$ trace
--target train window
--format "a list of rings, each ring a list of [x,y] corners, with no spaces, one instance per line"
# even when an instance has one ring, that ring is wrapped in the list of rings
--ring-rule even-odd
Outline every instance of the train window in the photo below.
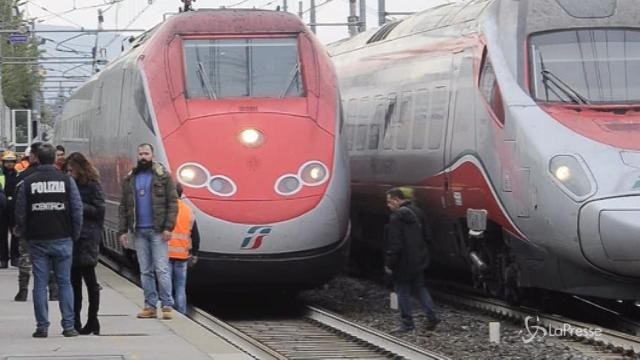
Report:
[[[480,74],[479,85],[480,90],[483,96],[490,108],[493,115],[500,123],[504,124],[505,120],[504,108],[501,95],[494,68],[488,55],[486,50],[485,50],[482,63],[482,69]]]
[[[440,149],[444,125],[448,115],[449,101],[449,89],[445,86],[440,86],[435,89],[431,98],[430,108],[430,118],[428,134],[428,139],[429,149]]]
[[[368,150],[374,150],[378,149],[380,140],[380,126],[383,122],[386,109],[386,105],[385,101],[380,97],[377,102],[376,109],[373,117],[373,121],[370,126],[369,139]]]
[[[139,72],[136,77],[134,88],[134,99],[136,108],[141,118],[147,127],[155,134],[153,126],[152,119],[146,95],[144,89],[144,85],[142,77]]]
[[[270,39],[232,39],[210,40],[186,40],[184,44],[187,90],[187,98],[199,98],[206,97],[213,99],[232,97],[297,97],[304,96],[304,89],[300,63],[298,55],[297,38],[272,38]]]
[[[402,94],[400,104],[399,113],[396,119],[397,120],[396,141],[396,148],[402,150],[407,149],[412,116],[413,94],[412,92],[407,92]]]
[[[368,98],[363,98],[360,102],[358,109],[358,123],[356,135],[356,150],[364,150],[366,145],[367,137],[367,132],[368,128],[367,123],[369,122],[370,110],[371,106],[370,106]]]
[[[417,91],[415,103],[414,120],[412,134],[412,149],[423,149],[425,141],[426,135],[428,115],[428,111],[429,93],[427,89]]]
[[[391,94],[388,98],[388,103],[386,111],[384,117],[384,129],[383,144],[383,148],[387,150],[391,149],[394,136],[394,128],[392,125],[392,120],[395,115],[396,104],[397,98],[395,94]]]
[[[345,136],[346,140],[347,150],[350,151],[353,149],[354,131],[354,125],[348,123],[345,127]]]
[[[637,75],[640,71],[640,31],[633,29],[609,28],[599,28],[597,29],[575,29],[541,33],[532,35],[529,40],[530,52],[530,76],[531,92],[534,98],[540,101],[582,104],[606,104],[617,103],[636,104],[640,99],[640,79]]]

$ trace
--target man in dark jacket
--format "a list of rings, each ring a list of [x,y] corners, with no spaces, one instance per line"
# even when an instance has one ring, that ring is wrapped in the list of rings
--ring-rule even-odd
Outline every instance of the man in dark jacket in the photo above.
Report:
[[[410,331],[415,329],[412,313],[411,295],[412,291],[416,292],[421,305],[428,319],[427,330],[433,330],[440,320],[435,313],[433,302],[424,284],[424,272],[428,265],[429,257],[426,241],[428,240],[429,233],[424,221],[424,215],[422,211],[408,200],[404,192],[399,187],[387,191],[387,205],[392,212],[385,230],[385,271],[392,276],[397,295],[401,318],[401,326],[391,332],[398,333]]]
[[[32,271],[31,258],[29,252],[29,247],[26,239],[22,238],[15,232],[11,237],[15,236],[18,247],[18,272],[19,270],[18,282],[19,290],[13,300],[23,302],[27,300],[28,288],[30,277]],[[16,188],[13,195],[17,194],[18,188],[26,178],[36,171],[39,165],[39,161],[37,155],[39,147],[44,143],[41,142],[34,142],[30,146],[28,167],[19,172],[16,177]],[[55,268],[50,262],[49,285],[49,301],[58,301],[58,288],[55,279]],[[15,197],[12,204],[15,207]],[[13,209],[15,217],[15,208]]]
[[[34,278],[33,301],[37,325],[33,337],[42,338],[48,336],[48,306],[46,292],[50,259],[55,270],[59,294],[63,333],[65,337],[77,336],[78,332],[74,328],[73,292],[70,281],[70,276],[72,261],[73,241],[79,237],[82,226],[82,201],[75,183],[69,176],[63,174],[54,167],[55,149],[51,144],[41,144],[36,153],[40,165],[26,177],[18,187],[16,195],[16,234],[28,243]]]
[[[172,296],[171,277],[168,256],[168,242],[171,238],[172,230],[175,226],[178,209],[177,196],[175,185],[168,171],[159,163],[153,161],[153,147],[149,144],[139,144],[138,149],[137,166],[122,180],[122,193],[119,208],[119,236],[121,244],[127,248],[129,238],[128,231],[134,235],[135,246],[141,274],[141,280],[145,301],[145,306],[142,312],[138,314],[138,318],[157,318],[156,308],[159,296],[162,308],[162,318],[168,320],[172,318],[172,308],[174,304]],[[159,283],[156,288],[156,275]]]

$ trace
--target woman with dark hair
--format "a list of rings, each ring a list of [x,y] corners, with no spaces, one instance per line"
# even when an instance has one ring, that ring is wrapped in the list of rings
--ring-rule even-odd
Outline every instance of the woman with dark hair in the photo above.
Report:
[[[104,194],[99,181],[99,175],[97,169],[88,161],[84,155],[78,152],[74,152],[67,157],[63,169],[75,180],[83,202],[83,224],[80,238],[74,243],[71,279],[74,292],[75,327],[81,335],[93,334],[98,335],[100,331],[100,325],[97,317],[100,299],[100,287],[96,278],[95,268],[98,260],[99,247],[105,214],[105,203]],[[82,303],[82,280],[83,278],[87,288],[89,305],[87,323],[82,328],[80,318]]]

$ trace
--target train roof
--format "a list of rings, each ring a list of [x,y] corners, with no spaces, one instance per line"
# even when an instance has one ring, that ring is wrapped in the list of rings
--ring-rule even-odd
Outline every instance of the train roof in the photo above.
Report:
[[[414,34],[433,30],[453,25],[476,21],[487,6],[492,0],[475,0],[466,2],[453,2],[430,8],[407,17],[403,19],[389,22],[381,27],[359,34],[352,38],[338,41],[330,44],[330,51],[333,55],[345,52],[380,42],[392,40]]]
[[[295,15],[287,12],[256,9],[206,9],[194,11],[184,12],[169,18],[159,26],[173,35],[188,34],[196,35],[201,34],[214,35],[218,34],[269,33],[294,33],[305,32],[307,28],[301,20]]]

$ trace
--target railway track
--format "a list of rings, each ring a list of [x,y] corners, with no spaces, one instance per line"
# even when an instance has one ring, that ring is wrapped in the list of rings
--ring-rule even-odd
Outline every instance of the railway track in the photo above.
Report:
[[[384,333],[359,325],[320,309],[308,306],[302,315],[294,315],[287,317],[280,316],[269,319],[257,319],[224,321],[197,307],[189,306],[187,315],[194,321],[256,359],[265,360],[276,359],[280,360],[289,359],[365,359],[450,360],[446,356],[420,348]],[[103,256],[101,262],[131,282],[139,284],[138,278],[134,272]]]
[[[438,290],[432,292],[435,297],[444,302],[460,305],[479,310],[523,324],[528,323],[529,330],[523,329],[523,337],[536,336],[545,336],[552,332],[556,336],[578,343],[580,350],[598,358],[615,359],[621,359],[631,357],[640,358],[640,337],[617,331],[600,327],[596,325],[569,319],[558,315],[546,314],[537,309],[525,307],[518,307],[512,306],[501,300],[486,298],[453,290]]]
[[[190,308],[189,315],[192,319],[253,357],[257,359],[404,359],[450,359],[446,356],[425,350],[383,333],[359,325],[317,308],[307,307],[304,315],[285,318],[239,320],[223,321],[204,311],[196,308]]]

